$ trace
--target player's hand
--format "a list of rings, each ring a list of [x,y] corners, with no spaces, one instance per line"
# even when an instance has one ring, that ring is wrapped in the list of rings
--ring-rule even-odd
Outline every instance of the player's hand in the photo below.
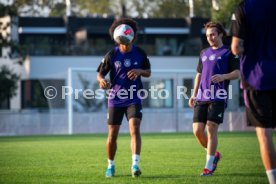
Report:
[[[141,74],[141,70],[139,69],[134,69],[130,70],[127,74],[128,78],[131,80],[136,80]]]
[[[195,97],[191,97],[189,100],[189,107],[192,108],[194,107],[195,103]]]
[[[105,89],[109,88],[110,84],[107,80],[103,79],[101,79],[99,83],[100,88]]]
[[[225,79],[223,74],[215,74],[217,75],[213,75],[211,78],[211,81],[215,83],[218,83],[224,81]]]

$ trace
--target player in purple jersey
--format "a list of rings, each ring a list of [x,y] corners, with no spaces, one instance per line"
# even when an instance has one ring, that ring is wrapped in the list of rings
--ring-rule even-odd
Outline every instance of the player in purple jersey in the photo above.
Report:
[[[255,126],[260,147],[260,151],[262,159],[267,175],[270,184],[276,184],[276,154],[273,142],[273,130],[276,126],[276,84],[275,80],[276,76],[276,26],[275,22],[276,12],[276,0],[270,0],[260,1],[258,0],[246,0],[239,5],[232,17],[231,33],[232,37],[232,46],[231,44],[232,52],[241,56],[241,61],[240,66],[241,70],[241,74],[244,90],[244,99],[246,107],[247,123],[250,126]]]
[[[221,24],[213,22],[208,22],[205,26],[207,40],[210,46],[209,48],[202,50],[200,56],[197,68],[197,73],[195,79],[194,89],[193,94],[189,101],[189,107],[194,108],[193,127],[193,131],[198,141],[207,151],[205,167],[201,176],[211,176],[216,169],[218,162],[222,155],[216,150],[218,142],[217,133],[219,125],[223,122],[224,111],[227,104],[229,80],[237,79],[239,76],[239,59],[233,55],[227,47],[223,45],[223,37],[227,35]],[[204,132],[206,128],[207,136]]]
[[[123,18],[114,21],[110,28],[110,34],[117,44],[117,46],[106,54],[98,68],[98,72],[97,79],[101,88],[106,89],[110,88],[108,103],[108,136],[106,144],[106,148],[108,159],[108,167],[106,171],[106,177],[113,177],[115,172],[114,160],[117,147],[117,139],[121,123],[124,115],[128,118],[131,140],[132,164],[131,171],[133,177],[140,176],[141,171],[138,165],[140,159],[141,145],[140,125],[142,117],[142,102],[139,96],[138,91],[143,88],[141,80],[141,77],[150,77],[151,73],[150,64],[149,60],[145,52],[140,48],[132,44],[137,38],[137,24],[134,20],[127,18]],[[114,30],[122,27],[125,28],[124,34],[129,35],[133,34],[134,38],[128,43],[124,42],[129,38],[121,36],[123,37],[114,38]],[[109,72],[109,82],[104,78]]]

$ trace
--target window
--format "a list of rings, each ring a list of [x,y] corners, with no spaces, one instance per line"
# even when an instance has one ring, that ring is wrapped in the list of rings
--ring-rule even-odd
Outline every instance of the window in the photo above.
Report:
[[[184,108],[188,108],[189,106],[188,101],[189,103],[189,98],[190,98],[192,94],[193,84],[193,79],[186,78],[188,79],[183,79],[183,85],[187,91],[186,94],[188,98],[184,98],[184,103],[183,101],[184,107]]]
[[[155,79],[157,80],[153,80],[145,82],[144,83],[144,88],[148,91],[148,95],[146,99],[144,99],[143,104],[144,107],[147,108],[152,108],[150,107],[159,108],[172,108],[173,106],[173,79]]]
[[[160,38],[162,37],[158,38],[157,36],[156,40],[156,44],[155,42],[156,48],[156,54],[159,55],[169,56],[172,55],[176,55],[177,45],[177,39],[175,38]]]
[[[25,80],[21,81],[21,92],[22,90],[21,96],[22,94],[21,103],[22,109],[28,109],[37,108],[41,109],[60,108],[65,108],[65,99],[62,99],[62,95],[61,90],[62,92],[62,86],[66,85],[65,84],[65,80],[52,79],[50,80]],[[51,99],[46,99],[46,98],[44,94],[44,90],[49,86],[50,86],[54,87],[57,91],[57,95],[55,98]]]

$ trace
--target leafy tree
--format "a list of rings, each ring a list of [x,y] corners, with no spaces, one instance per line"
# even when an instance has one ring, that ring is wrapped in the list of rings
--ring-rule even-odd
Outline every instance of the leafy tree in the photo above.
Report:
[[[14,0],[14,4],[17,8],[20,15],[36,16],[40,16],[43,15],[44,10],[47,9],[49,4],[53,2],[53,0]]]
[[[154,2],[156,2],[157,8],[155,9],[153,9],[153,13],[152,17],[160,17],[165,18],[163,17],[170,18],[182,18],[187,17],[189,14],[189,7],[187,2],[186,1],[172,0],[158,0]]]
[[[17,62],[21,64],[22,63],[26,56],[26,48],[23,46],[22,46],[15,41],[10,39],[10,33],[7,32],[7,29],[12,25],[16,25],[17,23],[17,21],[11,18],[18,16],[19,14],[18,10],[15,4],[11,5],[4,5],[0,3],[0,18],[6,16],[10,16],[12,21],[4,24],[2,22],[0,25],[0,58],[2,55],[2,48],[10,48],[11,50],[10,54],[9,52],[10,58],[18,58],[18,60]]]
[[[15,4],[11,5],[5,5],[0,3],[0,17],[3,17],[7,15],[14,16],[18,16],[18,12],[17,8]]]
[[[132,17],[146,18],[154,16],[153,15],[153,13],[157,6],[156,7],[157,2],[152,0],[142,0],[144,1],[138,0],[134,0],[129,3],[128,12],[128,14]]]
[[[78,13],[77,14],[81,16],[92,15],[107,15],[111,13],[112,14],[110,7],[111,5],[111,1],[107,0],[100,0],[102,1],[96,0],[88,0],[90,1],[84,0],[76,0],[73,2],[77,9],[78,9]]]
[[[226,27],[229,27],[231,20],[231,16],[234,11],[235,7],[243,0],[220,0],[219,4],[220,8],[219,10],[213,10],[212,13],[212,20],[220,22]]]
[[[2,65],[0,69],[0,104],[1,104],[6,100],[16,95],[16,89],[18,88],[17,83],[19,79],[19,76],[12,72],[7,66],[3,65]],[[13,41],[8,39],[10,35],[6,32],[11,23],[2,24],[1,22],[0,28],[1,32],[0,33],[0,57],[2,57],[2,48],[9,47],[11,48],[11,51],[10,55],[13,56],[17,57],[18,55],[23,53],[23,47],[22,47],[17,43]],[[6,5],[0,4],[0,17],[9,16],[13,17],[18,15],[18,11],[16,5]]]
[[[211,0],[194,0],[194,10],[196,17],[209,18],[211,17],[211,12],[212,8],[211,4]]]
[[[0,104],[7,99],[9,99],[14,96],[16,95],[16,91],[18,87],[17,84],[18,79],[19,81],[19,76],[12,72],[8,67],[4,65],[4,66],[1,67],[0,72]]]
[[[66,5],[63,3],[57,3],[51,10],[49,14],[49,16],[53,16],[60,17],[66,15]]]

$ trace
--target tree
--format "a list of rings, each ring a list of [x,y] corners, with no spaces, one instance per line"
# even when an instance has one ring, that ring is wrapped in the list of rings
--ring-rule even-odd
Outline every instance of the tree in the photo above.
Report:
[[[186,1],[174,0],[160,0],[155,1],[157,6],[154,10],[153,8],[153,13],[152,17],[163,18],[183,18],[189,16],[189,7],[187,2]]]
[[[51,10],[49,14],[49,16],[53,16],[60,17],[66,15],[66,5],[63,3],[57,3]]]
[[[14,24],[16,24],[16,21],[11,17],[15,17],[19,14],[18,13],[17,7],[13,4],[14,5],[6,5],[0,4],[0,18],[4,17],[5,18],[1,19],[0,30],[0,57],[2,57],[2,52],[5,48],[6,50],[5,56],[9,58],[9,59],[14,58],[18,58],[18,62],[22,62],[22,58],[23,48],[16,42],[12,40],[11,39],[10,33],[6,30]],[[9,100],[12,97],[16,95],[17,83],[19,79],[19,76],[12,72],[7,66],[3,65],[2,65],[0,69],[0,104],[2,104],[5,100]]]
[[[211,0],[194,0],[195,14],[197,17],[206,18],[210,18],[211,16],[212,7],[211,4]]]
[[[1,19],[0,28],[0,58],[1,56],[2,58],[3,54],[2,52],[4,48],[8,49],[7,54],[10,59],[15,59],[18,61],[12,61],[22,64],[22,63],[26,56],[26,48],[23,46],[19,44],[17,40],[13,40],[9,31],[8,30],[9,28],[13,29],[13,26],[17,26],[18,22],[18,21],[17,17],[19,13],[17,8],[14,4],[12,5],[4,5],[0,3],[0,21]]]
[[[0,104],[7,99],[9,99],[14,96],[16,95],[16,91],[18,87],[17,84],[18,79],[19,81],[19,76],[14,73],[10,70],[9,70],[7,66],[2,66],[0,70]]]
[[[217,11],[215,10],[212,11],[212,20],[222,23],[225,27],[229,27],[231,20],[231,15],[234,11],[235,7],[243,0],[220,0],[219,5],[220,8]]]
[[[48,5],[52,3],[53,3],[54,0],[14,0],[14,4],[17,8],[19,13],[19,15],[30,16],[43,16],[48,9],[49,9]]]
[[[78,8],[78,15],[82,16],[93,15],[107,15],[111,13],[111,14],[113,13],[110,8],[111,4],[110,5],[111,1],[107,0],[100,0],[102,1],[96,0],[88,0],[90,1],[84,0],[75,0],[74,2],[73,0],[74,7],[75,5],[77,10]]]

